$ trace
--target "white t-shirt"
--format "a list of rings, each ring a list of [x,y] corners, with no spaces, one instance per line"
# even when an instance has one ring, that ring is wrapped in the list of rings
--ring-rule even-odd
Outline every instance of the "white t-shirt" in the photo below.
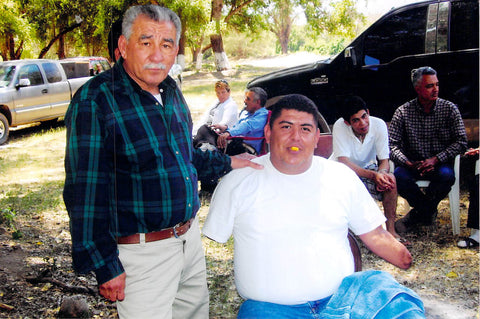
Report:
[[[343,278],[354,272],[354,263],[347,237],[348,227],[358,234],[369,232],[382,224],[386,219],[354,172],[344,165],[315,156],[311,167],[306,172],[296,175],[288,175],[281,173],[271,164],[269,154],[254,160],[264,165],[263,171],[246,168],[234,170],[222,178],[212,198],[210,210],[203,228],[204,235],[218,242],[226,242],[233,232],[234,242],[235,285],[242,298],[291,305],[321,299],[331,295],[337,290]]]
[[[363,144],[354,134],[352,128],[345,123],[343,118],[339,118],[334,124],[332,133],[333,137],[333,153],[331,156],[332,159],[336,160],[340,157],[344,156],[349,158],[352,162],[361,167],[365,168],[371,164],[377,164],[377,157],[380,160],[389,158],[388,133],[387,127],[384,121],[376,117],[370,116],[370,122],[369,131],[366,135]]]

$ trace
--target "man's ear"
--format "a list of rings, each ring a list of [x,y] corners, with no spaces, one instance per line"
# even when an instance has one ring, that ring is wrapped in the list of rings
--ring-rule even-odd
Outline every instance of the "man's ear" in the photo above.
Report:
[[[126,54],[127,40],[125,36],[123,35],[122,34],[119,38],[118,43],[118,48],[122,57],[125,59],[126,58]]]
[[[270,144],[271,131],[269,123],[264,127],[264,132],[265,140],[267,144]]]

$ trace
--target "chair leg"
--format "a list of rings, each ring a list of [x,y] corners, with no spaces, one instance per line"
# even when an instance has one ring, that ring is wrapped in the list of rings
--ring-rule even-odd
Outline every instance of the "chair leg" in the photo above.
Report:
[[[460,234],[460,186],[459,188],[460,182],[460,178],[459,174],[460,168],[460,155],[456,155],[454,165],[455,178],[455,182],[452,187],[449,193],[450,211],[451,212],[452,228],[453,234],[456,235]]]

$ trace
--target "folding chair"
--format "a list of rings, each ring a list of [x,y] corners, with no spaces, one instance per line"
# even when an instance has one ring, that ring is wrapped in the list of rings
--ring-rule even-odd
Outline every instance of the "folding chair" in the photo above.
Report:
[[[229,136],[226,140],[231,140],[240,138],[244,141],[250,141],[263,140],[260,150],[261,151],[257,154],[253,154],[259,156],[267,154],[269,151],[268,145],[265,140],[265,136],[259,137],[239,136]],[[269,125],[271,114],[271,110],[269,110],[268,113],[267,117],[267,121],[265,125]],[[249,148],[254,149],[246,143],[244,143],[246,148],[248,149]],[[227,146],[224,150],[225,154],[227,152],[228,144],[227,142]]]
[[[348,234],[348,238],[350,246],[354,259],[354,266],[355,272],[358,272],[362,270],[362,260],[360,247],[358,242],[352,232],[349,229]]]
[[[450,208],[453,234],[456,235],[460,234],[460,155],[455,156],[454,164],[455,182],[452,186],[450,191],[448,195],[449,199]],[[429,186],[430,181],[426,180],[419,180],[415,183],[421,188],[425,188]],[[390,171],[393,172],[394,170],[394,163],[390,160]],[[406,207],[406,211],[408,211],[412,208],[408,204]]]

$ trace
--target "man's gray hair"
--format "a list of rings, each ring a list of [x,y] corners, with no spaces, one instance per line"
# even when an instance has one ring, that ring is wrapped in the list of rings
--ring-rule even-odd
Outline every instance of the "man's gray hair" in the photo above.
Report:
[[[264,107],[266,103],[268,97],[267,94],[265,90],[259,87],[252,87],[246,90],[248,92],[250,91],[254,93],[254,96],[255,100],[260,100],[260,103],[261,107]]]
[[[159,22],[172,22],[176,29],[176,45],[178,46],[181,34],[181,21],[176,13],[167,8],[156,5],[139,5],[130,7],[125,13],[123,18],[122,27],[122,33],[128,41],[132,33],[132,27],[134,22],[139,15],[144,15],[148,18],[154,21]]]
[[[416,69],[412,69],[411,74],[411,80],[414,87],[417,87],[422,78],[423,75],[436,75],[437,73],[434,69],[428,66],[424,66]]]

